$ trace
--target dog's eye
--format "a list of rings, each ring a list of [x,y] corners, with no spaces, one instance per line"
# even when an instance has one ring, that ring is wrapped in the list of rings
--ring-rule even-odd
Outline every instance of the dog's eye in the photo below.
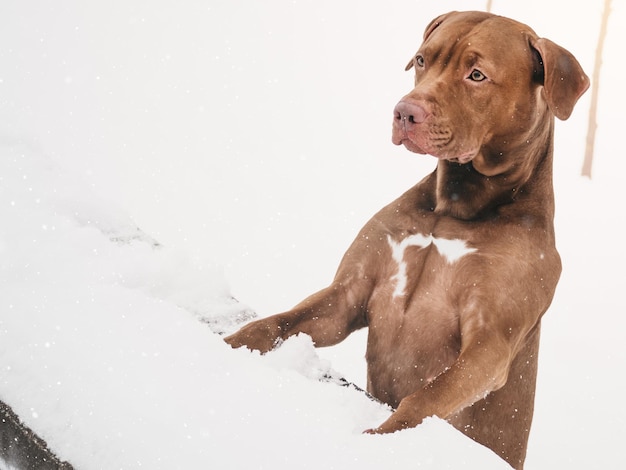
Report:
[[[471,73],[468,78],[473,81],[480,82],[486,79],[487,77],[480,71],[476,69],[474,69]]]
[[[417,67],[423,68],[425,66],[425,62],[424,57],[420,54],[416,55],[416,56],[414,60],[416,68]]]

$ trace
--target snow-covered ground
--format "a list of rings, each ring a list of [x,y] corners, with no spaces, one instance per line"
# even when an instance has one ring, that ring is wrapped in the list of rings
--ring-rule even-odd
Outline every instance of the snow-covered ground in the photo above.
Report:
[[[505,467],[495,455],[468,440],[442,422],[434,420],[401,436],[378,438],[360,433],[384,420],[390,411],[355,390],[319,380],[324,375],[335,375],[329,362],[318,357],[308,336],[290,339],[277,351],[264,357],[245,350],[232,351],[217,333],[233,330],[237,320],[252,316],[251,311],[231,298],[216,267],[191,262],[183,253],[161,246],[137,228],[128,216],[109,201],[99,199],[71,173],[66,173],[31,148],[7,144],[0,146],[0,257],[0,294],[2,313],[0,320],[0,398],[11,405],[28,426],[45,438],[53,450],[80,469],[148,468],[152,469],[237,468],[381,468],[392,462],[403,468],[419,456],[426,468],[454,468],[476,461],[488,469]],[[440,442],[449,442],[457,450],[451,454]]]
[[[4,2],[0,8],[0,223],[0,395],[57,453],[80,469],[121,468],[508,468],[497,457],[437,419],[391,436],[364,436],[360,431],[380,423],[390,412],[357,391],[316,379],[329,372],[364,385],[364,333],[358,333],[337,347],[316,351],[306,337],[296,337],[266,356],[228,348],[217,333],[234,329],[238,320],[285,310],[329,281],[347,245],[369,216],[433,169],[435,161],[390,145],[391,110],[413,81],[402,69],[419,44],[424,26],[435,16],[450,9],[482,9],[485,2],[443,1],[429,6],[407,1],[369,5],[330,1],[96,2],[68,1]],[[625,161],[620,154],[620,122],[626,100],[621,82],[619,47],[624,41],[625,2],[615,0],[600,89],[601,100],[593,180],[580,179],[589,100],[584,96],[570,121],[558,124],[555,160],[558,241],[565,268],[555,300],[544,321],[536,411],[527,468],[622,468],[621,445],[626,414],[620,405],[626,386],[619,376],[626,363],[621,337],[626,325],[623,290],[626,252],[621,235],[626,217],[621,204]],[[494,1],[495,12],[519,19],[572,51],[591,75],[602,1],[573,12],[569,2],[525,2],[516,6]],[[567,7],[567,21],[553,21]]]

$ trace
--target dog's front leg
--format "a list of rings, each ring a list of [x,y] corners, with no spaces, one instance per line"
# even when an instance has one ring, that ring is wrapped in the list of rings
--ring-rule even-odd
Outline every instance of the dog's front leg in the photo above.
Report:
[[[264,353],[274,348],[279,341],[300,333],[310,334],[316,347],[331,346],[341,341],[355,330],[366,326],[365,306],[356,300],[358,289],[339,282],[335,282],[328,287],[307,298],[292,310],[253,322],[245,326],[235,333],[225,338],[226,342],[235,348],[243,346],[260,351]]]
[[[490,393],[502,387],[506,382],[514,351],[510,341],[492,330],[471,339],[461,352],[456,362],[427,385],[402,399],[396,411],[383,423],[378,428],[366,430],[366,433],[375,434],[390,433],[403,429],[418,426],[426,417],[433,416],[445,419],[480,400]]]

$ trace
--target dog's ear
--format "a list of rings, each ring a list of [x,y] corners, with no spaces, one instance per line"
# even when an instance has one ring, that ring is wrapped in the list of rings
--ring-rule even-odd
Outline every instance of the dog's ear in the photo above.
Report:
[[[415,59],[415,57],[413,57],[408,63],[405,68],[405,71],[409,71],[414,65]]]
[[[445,19],[447,17],[452,14],[457,13],[455,12],[450,12],[439,16],[432,20],[426,28],[423,37],[424,42],[432,33],[436,28],[440,26]]]
[[[544,96],[550,109],[556,117],[565,121],[570,115],[576,102],[589,87],[589,79],[578,62],[572,54],[548,39],[542,38],[532,38],[530,42],[539,55],[536,73],[536,77],[540,80],[544,87]]]
[[[423,42],[427,39],[437,27],[439,27],[446,17],[457,12],[450,12],[439,16],[432,20],[426,28],[423,37]],[[409,71],[414,65],[414,58],[413,57],[405,67],[405,71]]]

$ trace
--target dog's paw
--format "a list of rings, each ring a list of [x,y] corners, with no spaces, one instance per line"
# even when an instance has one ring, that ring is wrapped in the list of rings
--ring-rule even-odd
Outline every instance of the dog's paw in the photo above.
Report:
[[[269,319],[263,319],[251,323],[245,326],[235,333],[224,338],[225,342],[234,348],[247,347],[248,349],[255,350],[265,353],[277,347],[282,341],[280,334],[280,328]]]

